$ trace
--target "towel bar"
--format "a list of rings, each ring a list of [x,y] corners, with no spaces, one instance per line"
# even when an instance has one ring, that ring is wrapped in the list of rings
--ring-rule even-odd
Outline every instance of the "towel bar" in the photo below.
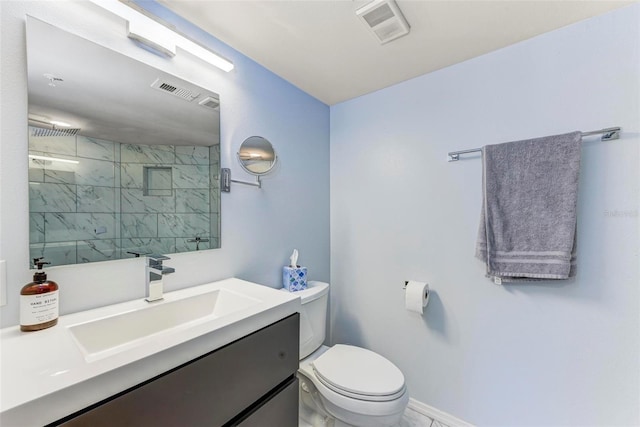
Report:
[[[602,134],[601,141],[610,141],[618,139],[621,131],[621,127],[613,127],[594,131],[582,132],[582,137],[600,134]],[[472,149],[450,152],[448,154],[448,162],[458,161],[460,155],[475,152],[481,152],[483,148],[476,148]]]

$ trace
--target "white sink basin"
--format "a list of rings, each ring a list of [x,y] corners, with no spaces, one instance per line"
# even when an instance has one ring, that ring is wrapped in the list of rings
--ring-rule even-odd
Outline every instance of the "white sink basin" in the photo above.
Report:
[[[69,330],[89,361],[111,354],[110,350],[147,339],[159,333],[193,322],[206,318],[208,320],[219,318],[260,303],[260,300],[224,289],[220,289],[209,292],[173,301],[162,301],[154,303],[150,303],[136,310],[122,313],[79,324],[69,326]]]

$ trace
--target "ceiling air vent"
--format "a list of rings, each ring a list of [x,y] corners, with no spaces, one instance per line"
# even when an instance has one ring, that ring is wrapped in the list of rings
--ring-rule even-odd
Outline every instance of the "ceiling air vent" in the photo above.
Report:
[[[356,10],[356,14],[371,31],[382,44],[389,42],[409,33],[410,27],[399,8],[394,0],[375,0]]]
[[[208,108],[215,109],[219,106],[219,100],[216,98],[209,96],[207,96],[207,97],[200,101],[199,100],[199,105],[201,105]]]
[[[48,137],[71,136],[75,135],[81,130],[78,128],[56,128],[55,126],[51,128],[31,127],[31,136],[36,137]]]
[[[169,93],[177,97],[184,99],[188,101],[192,101],[197,98],[200,94],[192,91],[188,89],[178,87],[166,81],[164,81],[158,78],[151,85],[151,87],[164,92]]]

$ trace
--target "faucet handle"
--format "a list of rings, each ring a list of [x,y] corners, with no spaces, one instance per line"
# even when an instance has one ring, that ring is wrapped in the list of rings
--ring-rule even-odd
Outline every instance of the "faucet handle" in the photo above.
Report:
[[[149,252],[135,251],[131,250],[133,251],[128,251],[125,253],[129,254],[134,255],[135,258],[139,258],[141,255],[145,255],[149,254]]]
[[[147,257],[149,259],[156,262],[162,262],[162,261],[171,259],[171,258],[161,254],[148,254]]]

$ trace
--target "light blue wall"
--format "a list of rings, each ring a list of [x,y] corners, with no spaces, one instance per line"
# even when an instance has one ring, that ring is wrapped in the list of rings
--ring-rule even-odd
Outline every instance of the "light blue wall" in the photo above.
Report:
[[[240,169],[235,156],[241,142],[251,135],[262,135],[274,144],[280,163],[273,174],[264,177],[262,189],[234,184],[231,193],[222,195],[222,212],[221,249],[173,255],[167,263],[177,271],[165,279],[165,289],[172,290],[233,276],[275,287],[281,287],[281,268],[295,247],[300,251],[300,262],[307,266],[312,279],[329,281],[329,107],[308,95],[223,43],[153,3],[147,4],[176,27],[234,62],[236,68],[228,74],[184,54],[168,60],[138,48],[126,36],[126,23],[89,2],[10,1],[0,3],[2,19],[2,72],[0,170],[0,258],[7,261],[8,305],[1,308],[2,326],[18,324],[18,296],[21,287],[32,279],[28,266],[27,103],[25,37],[24,20],[27,13],[219,93],[221,100],[221,167],[230,167],[235,179],[254,180]],[[142,259],[49,268],[49,278],[60,284],[61,314],[68,313],[144,296],[144,269]]]
[[[222,167],[231,167],[236,178],[246,178],[233,158],[242,139],[260,133],[275,143],[281,162],[276,172],[263,180],[263,190],[237,185],[222,197],[222,249],[173,256],[171,263],[178,271],[166,279],[170,290],[235,275],[277,287],[281,265],[296,246],[313,279],[328,280],[331,255],[333,341],[364,345],[390,358],[405,372],[411,397],[479,425],[639,425],[640,344],[638,234],[640,62],[639,5],[577,24],[331,108],[329,126],[329,108],[237,52],[156,5],[147,5],[179,28],[232,60],[237,67],[230,75],[183,58],[170,63],[135,47],[124,36],[124,23],[87,2],[0,2],[2,19],[0,125],[0,258],[7,261],[9,304],[1,309],[2,327],[18,323],[17,294],[32,275],[28,269],[27,112],[23,17],[27,13],[102,43],[222,94]],[[580,129],[589,130],[616,125],[624,127],[622,139],[611,144],[589,139],[584,146],[579,207],[579,269],[576,281],[499,287],[483,279],[483,267],[472,257],[480,206],[481,163],[474,157],[452,164],[446,162],[447,151]],[[63,314],[142,296],[143,269],[139,259],[49,269],[50,277],[60,283]],[[404,311],[402,284],[407,279],[428,280],[435,291],[424,319]]]
[[[359,344],[385,355],[404,370],[411,397],[477,425],[640,425],[640,277],[639,273],[640,69],[640,5],[636,4],[332,107],[331,112],[331,217],[332,341]],[[596,136],[584,139],[579,196],[578,278],[570,281],[496,286],[484,277],[484,266],[473,257],[481,203],[481,161],[473,154],[456,163],[447,163],[447,152],[509,141],[579,130],[588,131],[612,126],[623,127],[621,140],[601,143]],[[428,281],[435,292],[423,318],[404,310],[402,283],[408,279]]]

